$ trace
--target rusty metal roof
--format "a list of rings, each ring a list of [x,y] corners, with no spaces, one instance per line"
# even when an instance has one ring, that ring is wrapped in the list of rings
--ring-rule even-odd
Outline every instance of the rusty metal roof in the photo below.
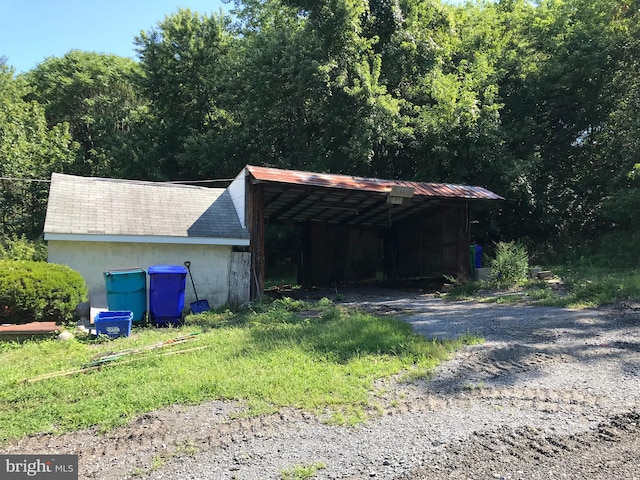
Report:
[[[301,224],[307,222],[320,222],[369,228],[386,228],[392,223],[410,219],[415,216],[429,213],[453,204],[458,204],[472,200],[498,200],[502,197],[482,187],[447,184],[412,182],[278,169],[265,167],[247,166],[245,170],[251,184],[261,184],[264,192],[263,206],[265,219],[269,224]]]
[[[504,198],[482,187],[474,186],[439,183],[430,183],[379,179],[333,174],[327,174],[253,166],[246,166],[248,171],[255,180],[261,181],[303,185],[374,192],[390,193],[393,186],[409,187],[414,189],[414,195],[443,198],[487,199],[494,200],[500,200]]]

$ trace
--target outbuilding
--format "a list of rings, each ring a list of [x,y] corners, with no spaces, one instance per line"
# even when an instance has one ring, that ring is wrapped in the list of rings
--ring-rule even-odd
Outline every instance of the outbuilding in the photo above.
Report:
[[[189,260],[199,298],[206,298],[212,306],[243,303],[249,299],[250,245],[248,230],[242,226],[228,191],[222,188],[211,188],[165,183],[74,176],[54,173],[52,177],[43,236],[48,243],[48,261],[67,265],[81,273],[87,282],[92,306],[106,307],[105,271],[126,268],[146,268],[156,264],[182,265]],[[184,304],[194,301],[196,297],[188,281]]]
[[[470,202],[504,199],[483,187],[475,186],[390,180],[250,166],[246,166],[228,188],[242,223],[250,232],[252,298],[259,295],[264,287],[265,259],[269,254],[265,245],[265,231],[272,225],[286,225],[298,227],[300,257],[295,259],[298,269],[298,281],[306,287],[368,282],[394,284],[410,282],[425,286],[446,276],[467,279],[470,272]]]
[[[247,165],[226,189],[173,184],[53,174],[44,231],[49,261],[68,265],[81,273],[87,282],[93,306],[105,297],[104,271],[121,268],[146,268],[151,265],[191,263],[198,294],[212,305],[236,304],[261,296],[265,286],[266,230],[273,225],[294,226],[298,233],[298,256],[294,259],[299,283],[307,287],[370,282],[391,285],[409,281],[422,285],[449,276],[465,279],[470,275],[470,203],[483,200],[501,200],[500,196],[482,187],[461,185],[390,180],[280,169]],[[192,288],[187,288],[186,304],[195,300]]]

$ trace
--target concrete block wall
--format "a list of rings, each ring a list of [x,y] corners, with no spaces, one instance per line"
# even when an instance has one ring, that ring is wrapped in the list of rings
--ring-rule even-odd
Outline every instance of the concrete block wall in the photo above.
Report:
[[[146,270],[149,266],[158,264],[183,265],[186,260],[191,261],[191,269],[199,299],[206,299],[212,307],[223,305],[229,301],[229,273],[232,250],[232,246],[134,243],[64,241],[57,240],[48,242],[48,262],[53,263],[64,264],[78,271],[88,284],[91,306],[106,307],[106,290],[104,278],[104,272],[108,270],[127,268],[142,268]],[[191,282],[187,274],[185,306],[196,300]]]

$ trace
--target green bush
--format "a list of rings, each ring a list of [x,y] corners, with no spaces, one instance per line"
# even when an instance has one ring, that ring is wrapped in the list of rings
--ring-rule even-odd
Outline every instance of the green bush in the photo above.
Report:
[[[491,271],[491,278],[501,286],[511,286],[517,284],[526,280],[528,275],[529,261],[528,253],[525,247],[519,243],[513,241],[509,242],[500,242],[496,244],[495,258],[490,261]]]
[[[604,234],[595,242],[575,248],[572,255],[566,255],[566,262],[587,267],[592,266],[604,268],[620,268],[627,269],[640,267],[640,250],[637,245],[640,245],[640,232],[636,231],[618,231]]]
[[[87,300],[87,288],[84,280],[80,274],[67,266],[42,262],[24,261],[0,260],[0,322],[5,323],[24,323],[32,321],[54,321],[58,323],[71,321],[77,304]]]
[[[47,257],[47,246],[43,239],[35,240],[29,240],[24,235],[20,237],[14,237],[8,236],[4,237],[0,237],[0,259],[19,260],[46,261]]]

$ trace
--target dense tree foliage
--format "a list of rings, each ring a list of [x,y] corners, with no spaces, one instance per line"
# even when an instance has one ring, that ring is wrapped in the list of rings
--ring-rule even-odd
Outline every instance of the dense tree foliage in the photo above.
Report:
[[[139,144],[139,131],[144,123],[147,102],[138,91],[134,82],[139,75],[139,65],[130,59],[109,55],[73,50],[61,58],[50,57],[25,75],[25,80],[33,87],[27,99],[37,102],[44,107],[48,125],[52,127],[66,122],[74,139],[79,145],[78,153],[70,172],[81,175],[115,177],[122,176],[135,177],[150,175],[148,161],[141,156],[148,146]]]
[[[60,124],[48,129],[43,107],[37,102],[24,100],[31,88],[21,79],[15,79],[13,70],[0,63],[0,178],[0,233],[12,237],[24,235],[36,237],[42,233],[48,189],[46,184],[29,180],[47,179],[53,171],[63,171],[73,160],[77,146],[73,141],[67,124]]]
[[[148,161],[154,163],[163,177],[173,179],[181,179],[213,173],[208,167],[209,160],[201,145],[211,138],[223,135],[230,116],[220,105],[219,97],[224,94],[225,89],[233,87],[227,74],[231,37],[227,30],[229,19],[218,15],[202,16],[189,10],[181,10],[160,22],[157,29],[150,32],[142,32],[135,40],[140,57],[143,74],[140,83],[141,92],[150,100],[150,132],[154,139],[147,152]]]
[[[45,176],[54,169],[82,174],[154,179],[229,178],[247,163],[381,177],[466,183],[486,186],[508,198],[497,210],[477,213],[479,235],[523,238],[536,245],[582,242],[610,231],[640,231],[640,115],[640,2],[636,0],[498,0],[453,5],[437,0],[235,0],[231,13],[206,15],[181,9],[135,39],[140,61],[74,50],[61,58],[51,58],[18,79],[4,65],[0,98],[0,146],[3,176]],[[39,221],[8,214],[6,220],[12,232],[33,234]],[[18,193],[4,186],[1,196],[9,211],[18,207]],[[14,127],[25,122],[38,127],[26,130]],[[52,155],[25,154],[29,148]],[[10,135],[28,135],[16,141]]]

